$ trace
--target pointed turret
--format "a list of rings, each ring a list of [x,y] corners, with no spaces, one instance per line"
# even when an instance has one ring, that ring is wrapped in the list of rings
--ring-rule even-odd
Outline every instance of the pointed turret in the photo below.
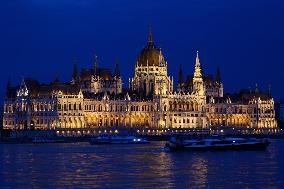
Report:
[[[201,78],[202,80],[202,75],[201,64],[199,58],[199,53],[197,50],[196,61],[195,65],[194,78],[198,79],[196,78]]]
[[[115,67],[115,75],[116,77],[120,77],[121,76],[120,73],[119,62],[117,59]]]
[[[221,76],[219,66],[217,67],[216,76],[216,82],[219,84],[221,84]]]
[[[199,59],[199,55],[198,51],[197,51],[195,67],[194,75],[193,80],[193,91],[196,95],[197,94],[201,96],[204,96],[205,95],[205,91],[202,75],[201,64]]]

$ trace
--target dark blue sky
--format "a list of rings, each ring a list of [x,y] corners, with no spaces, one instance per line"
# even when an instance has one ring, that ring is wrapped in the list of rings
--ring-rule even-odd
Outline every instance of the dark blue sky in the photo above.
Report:
[[[174,76],[176,82],[180,63],[184,66],[184,74],[192,74],[195,60],[195,51],[199,49],[202,66],[206,74],[215,73],[218,64],[220,67],[226,93],[236,91],[242,88],[254,87],[257,81],[261,89],[266,90],[269,82],[272,86],[272,92],[276,98],[284,97],[283,93],[284,69],[283,53],[284,49],[284,0],[155,0],[145,0],[141,1],[127,0],[4,0],[0,1],[0,56],[1,72],[0,76],[1,86],[0,92],[2,100],[8,78],[16,85],[23,77],[32,77],[43,82],[50,82],[58,73],[63,81],[71,80],[72,60],[75,55],[79,63],[79,68],[87,68],[92,66],[94,53],[98,55],[101,67],[114,67],[116,58],[120,59],[121,69],[125,85],[127,87],[128,78],[133,76],[135,61],[141,49],[146,43],[149,23],[151,24],[156,44],[161,47],[169,65],[169,74]]]

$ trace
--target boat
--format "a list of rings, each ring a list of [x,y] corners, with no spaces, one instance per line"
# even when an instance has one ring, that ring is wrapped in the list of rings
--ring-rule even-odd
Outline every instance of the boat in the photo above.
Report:
[[[90,143],[90,144],[94,145],[95,144],[142,144],[149,143],[149,141],[148,140],[144,138],[140,138],[133,136],[99,136],[95,138],[91,138]]]
[[[215,138],[217,137],[194,140],[189,140],[176,137],[172,137],[168,143],[166,143],[165,148],[166,151],[214,151],[235,150],[265,150],[270,143],[271,142],[267,139],[245,138],[235,138],[223,137]]]
[[[32,141],[32,143],[36,144],[47,143],[63,143],[64,141],[65,140],[57,139],[51,139],[47,138],[35,137]]]

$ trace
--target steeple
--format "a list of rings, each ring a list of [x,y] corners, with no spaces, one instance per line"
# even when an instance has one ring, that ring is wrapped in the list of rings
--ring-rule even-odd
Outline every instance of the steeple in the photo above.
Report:
[[[199,58],[199,53],[197,49],[196,59],[195,68],[194,74],[194,78],[197,78],[195,79],[200,78],[202,79],[202,75],[201,64]]]
[[[120,77],[120,71],[119,64],[119,60],[116,61],[115,70],[115,75],[116,77]]]
[[[182,85],[184,81],[183,80],[183,75],[182,66],[180,63],[179,77],[178,84],[181,86]]]
[[[217,67],[216,76],[216,81],[219,85],[221,82],[221,76],[219,66]]]

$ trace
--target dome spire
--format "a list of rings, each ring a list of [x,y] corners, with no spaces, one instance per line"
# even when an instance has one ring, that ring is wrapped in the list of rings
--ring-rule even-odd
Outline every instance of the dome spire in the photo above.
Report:
[[[148,45],[151,45],[152,47],[153,43],[153,39],[152,28],[153,27],[149,26],[149,30],[148,39]]]

